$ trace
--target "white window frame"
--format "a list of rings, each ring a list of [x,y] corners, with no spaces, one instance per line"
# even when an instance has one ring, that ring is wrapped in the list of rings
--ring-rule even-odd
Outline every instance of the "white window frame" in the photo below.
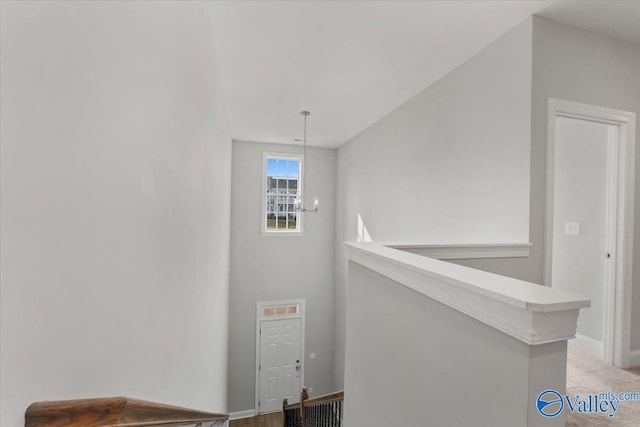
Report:
[[[298,230],[267,230],[267,211],[266,206],[267,198],[267,159],[271,158],[299,161],[298,182],[298,198],[303,199],[302,191],[303,187],[302,183],[304,166],[304,156],[300,154],[264,152],[262,163],[262,193],[261,216],[261,232],[262,236],[303,236],[303,216],[302,212],[298,212],[296,216],[296,221],[298,226]]]

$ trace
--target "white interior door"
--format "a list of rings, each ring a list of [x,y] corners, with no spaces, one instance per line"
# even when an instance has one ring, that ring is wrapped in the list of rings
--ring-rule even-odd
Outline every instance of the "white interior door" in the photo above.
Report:
[[[591,307],[580,312],[575,343],[602,358],[607,347],[610,333],[609,314],[611,300],[609,296],[613,285],[615,236],[615,198],[616,184],[612,161],[617,155],[614,141],[610,139],[612,125],[570,118],[558,117],[556,121],[554,173],[552,271],[552,286],[586,296],[591,299]]]
[[[259,391],[259,413],[278,411],[282,409],[283,398],[288,398],[289,403],[299,402],[301,387],[302,351],[301,344],[301,318],[290,318],[289,319],[262,321],[260,325]]]

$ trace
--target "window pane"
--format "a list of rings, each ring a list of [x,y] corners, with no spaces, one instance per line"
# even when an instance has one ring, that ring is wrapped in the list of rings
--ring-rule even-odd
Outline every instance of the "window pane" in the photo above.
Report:
[[[291,178],[297,178],[298,176],[298,170],[299,162],[294,160],[290,160],[288,164],[288,177]]]
[[[287,173],[287,160],[283,159],[278,159],[277,163],[278,163],[277,169],[278,177],[285,177]]]
[[[275,159],[269,158],[267,160],[267,174],[268,178],[270,176],[272,177],[276,175],[276,168],[277,164]]]

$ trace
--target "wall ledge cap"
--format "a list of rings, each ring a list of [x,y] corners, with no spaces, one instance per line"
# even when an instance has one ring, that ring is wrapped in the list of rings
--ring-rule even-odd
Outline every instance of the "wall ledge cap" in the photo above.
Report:
[[[348,259],[408,287],[421,294],[436,300],[530,345],[535,345],[570,339],[575,336],[579,308],[590,307],[590,300],[581,296],[540,285],[438,260],[374,242],[358,243],[346,242],[346,250]]]
[[[532,244],[527,242],[519,243],[483,243],[461,244],[428,244],[406,243],[391,243],[382,243],[383,246],[406,251],[420,255],[442,260],[455,259],[471,259],[494,258],[517,258],[530,256]]]

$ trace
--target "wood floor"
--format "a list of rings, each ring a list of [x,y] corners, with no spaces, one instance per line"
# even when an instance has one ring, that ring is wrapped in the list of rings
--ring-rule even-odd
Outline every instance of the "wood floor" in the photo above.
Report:
[[[229,427],[283,427],[283,412],[274,412],[276,413],[265,414],[253,417],[246,418],[235,420],[229,421]]]

